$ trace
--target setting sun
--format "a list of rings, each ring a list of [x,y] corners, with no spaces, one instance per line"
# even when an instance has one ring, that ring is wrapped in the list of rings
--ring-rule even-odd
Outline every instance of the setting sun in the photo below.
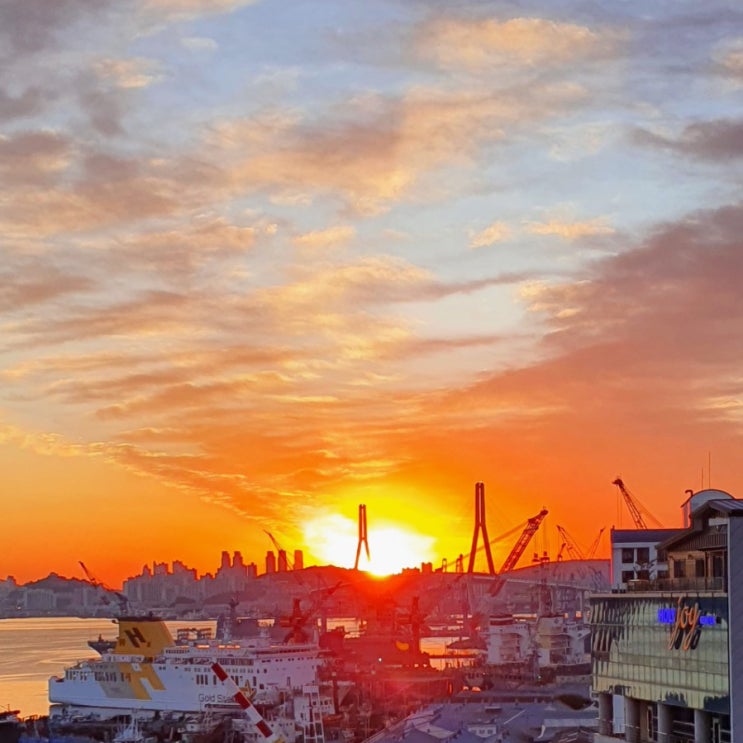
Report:
[[[362,549],[358,565],[359,569],[379,576],[395,574],[408,567],[419,567],[421,563],[432,559],[434,539],[387,522],[380,526],[375,526],[368,529],[367,536],[369,555]],[[354,566],[358,541],[358,524],[353,520],[337,514],[324,514],[310,519],[304,526],[305,541],[312,546],[312,550],[318,562],[349,568]]]

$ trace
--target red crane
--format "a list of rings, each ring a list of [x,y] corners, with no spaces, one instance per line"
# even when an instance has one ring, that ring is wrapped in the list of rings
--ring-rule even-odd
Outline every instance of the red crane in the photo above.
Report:
[[[542,509],[536,516],[529,519],[524,529],[500,569],[499,574],[512,570],[518,562],[545,517],[548,513],[547,509]]]
[[[263,743],[284,743],[283,737],[273,731],[266,721],[250,700],[248,696],[242,691],[233,678],[229,676],[219,663],[216,662],[212,664],[212,669],[217,677],[227,689],[229,693],[241,708],[245,716],[253,725],[261,736],[257,739],[265,742]]]
[[[334,585],[318,590],[318,595],[311,603],[308,609],[302,610],[300,598],[294,598],[291,614],[279,618],[279,625],[289,630],[284,638],[284,643],[304,643],[310,641],[310,634],[306,628],[308,621],[320,610],[322,606],[337,590],[343,586],[343,582],[339,581]]]

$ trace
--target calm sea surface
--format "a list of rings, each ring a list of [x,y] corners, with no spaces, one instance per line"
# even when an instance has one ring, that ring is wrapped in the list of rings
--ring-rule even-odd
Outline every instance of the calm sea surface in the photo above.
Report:
[[[0,707],[20,710],[23,716],[48,714],[47,682],[50,676],[62,674],[65,667],[83,658],[95,656],[95,652],[87,644],[87,640],[96,639],[100,633],[107,638],[116,636],[117,628],[110,619],[46,618],[0,619]]]

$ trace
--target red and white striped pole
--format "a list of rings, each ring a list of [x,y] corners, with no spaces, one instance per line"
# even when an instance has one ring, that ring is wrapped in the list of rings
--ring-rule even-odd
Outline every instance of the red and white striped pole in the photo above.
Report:
[[[284,743],[281,736],[273,732],[265,720],[250,700],[234,681],[226,672],[219,663],[212,663],[212,669],[221,682],[228,687],[232,693],[235,700],[242,709],[246,715],[263,737],[264,743]]]

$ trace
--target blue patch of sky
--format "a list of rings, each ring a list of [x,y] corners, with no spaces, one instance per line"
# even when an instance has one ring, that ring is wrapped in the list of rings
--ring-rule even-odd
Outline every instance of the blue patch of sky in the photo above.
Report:
[[[362,11],[355,3],[332,6],[306,2],[280,4],[268,3],[249,6],[229,15],[209,18],[164,31],[158,35],[142,38],[132,50],[132,54],[161,60],[166,73],[166,79],[142,93],[144,104],[164,114],[166,123],[180,117],[181,123],[207,121],[216,115],[243,116],[258,112],[267,107],[290,107],[315,111],[315,116],[322,119],[328,106],[337,105],[357,93],[380,91],[400,93],[416,80],[415,75],[400,76],[399,71],[378,65],[366,65],[352,59],[345,59],[338,29],[351,28],[354,35],[366,22],[384,25],[385,17],[368,9]],[[211,39],[217,44],[215,49],[190,49],[182,45],[182,40],[191,37]],[[279,76],[288,70],[285,83],[271,84],[271,75]]]

